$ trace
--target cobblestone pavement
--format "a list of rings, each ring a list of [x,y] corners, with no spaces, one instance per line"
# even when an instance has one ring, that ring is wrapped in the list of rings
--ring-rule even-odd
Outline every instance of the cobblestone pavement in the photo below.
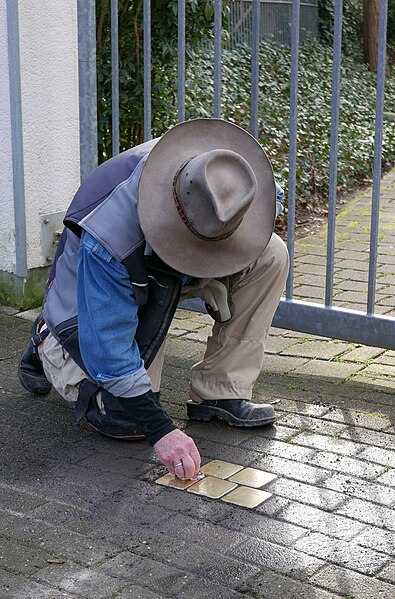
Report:
[[[0,347],[1,398],[0,481],[0,599],[18,599],[243,599],[392,599],[395,595],[394,531],[395,479],[394,393],[395,352],[272,328],[264,367],[256,387],[256,399],[274,403],[278,417],[275,426],[253,430],[234,429],[222,423],[193,423],[187,421],[185,408],[189,367],[202,355],[211,320],[207,315],[178,310],[172,326],[167,346],[162,395],[166,409],[199,446],[204,463],[217,458],[275,473],[278,477],[264,488],[273,496],[254,511],[154,484],[164,471],[146,442],[125,443],[108,440],[73,422],[73,410],[54,392],[44,397],[33,397],[20,388],[16,374],[18,357],[25,344],[33,315],[4,308],[0,313],[2,335]],[[336,252],[347,274],[339,278],[339,294],[358,291],[344,289],[344,281],[360,281],[352,273],[366,273],[359,253],[341,249]],[[395,251],[388,239],[383,280],[383,301],[390,297],[391,276],[395,277]],[[305,247],[322,247],[322,234],[300,241],[300,257]],[[360,197],[346,207],[349,215],[361,213]],[[384,204],[389,238],[395,217]],[[314,258],[305,261],[299,258],[297,267],[322,264]],[[384,190],[394,185],[394,173],[384,180]],[[340,218],[346,228],[353,229],[346,215]],[[318,250],[305,252],[306,256],[322,256]],[[310,290],[314,280],[302,282]]]

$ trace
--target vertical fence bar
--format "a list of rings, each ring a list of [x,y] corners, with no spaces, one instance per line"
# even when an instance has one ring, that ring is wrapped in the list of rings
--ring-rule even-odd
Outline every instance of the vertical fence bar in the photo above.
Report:
[[[177,92],[178,102],[178,122],[181,122],[185,120],[185,0],[178,0],[178,88]]]
[[[260,24],[260,0],[252,0],[252,27],[251,50],[252,57],[251,68],[251,107],[250,132],[254,137],[258,138],[258,102],[259,80],[259,46]]]
[[[325,295],[325,306],[329,307],[332,305],[333,289],[334,256],[335,234],[336,209],[337,187],[337,168],[338,146],[339,114],[340,88],[341,52],[342,34],[342,26],[343,0],[335,0],[334,27],[333,65],[332,70],[332,103],[331,122],[330,155],[329,189],[328,204],[328,225],[327,248],[326,276]]]
[[[376,113],[374,156],[371,221],[370,242],[369,275],[368,280],[368,290],[367,313],[372,315],[375,305],[378,236],[379,222],[380,194],[383,124],[384,98],[386,66],[387,15],[388,11],[388,0],[380,0],[378,57],[377,76]]]
[[[150,140],[152,136],[151,125],[151,0],[144,0],[143,9],[143,30],[144,52],[144,141]]]
[[[289,147],[289,166],[288,189],[288,207],[287,230],[287,244],[290,260],[290,264],[289,273],[286,286],[286,299],[290,300],[293,296],[294,247],[295,211],[296,187],[297,130],[298,104],[298,64],[299,48],[300,26],[300,0],[293,0],[292,6],[291,27],[291,64],[290,87],[290,124]]]
[[[222,30],[222,0],[215,0],[214,5],[214,118],[221,118],[221,52]]]
[[[10,100],[10,109],[12,141],[12,155],[14,210],[15,234],[15,256],[16,260],[15,273],[18,277],[27,277],[26,222],[25,213],[24,165],[23,156],[22,106],[21,97],[20,60],[19,41],[18,1],[7,0],[7,22],[8,44]]]
[[[80,172],[82,181],[97,165],[98,144],[97,135],[97,97],[96,74],[96,31],[95,0],[78,0],[78,45],[79,67],[79,93],[80,99],[79,103],[80,121]]]
[[[119,45],[118,22],[118,0],[111,0],[111,64],[112,86],[112,154],[113,156],[119,153]]]

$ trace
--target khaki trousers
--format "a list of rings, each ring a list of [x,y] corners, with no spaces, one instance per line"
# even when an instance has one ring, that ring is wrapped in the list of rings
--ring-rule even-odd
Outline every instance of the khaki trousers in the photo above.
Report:
[[[208,339],[206,351],[203,359],[191,368],[191,387],[202,399],[251,399],[253,387],[262,367],[267,336],[276,309],[283,292],[288,272],[289,261],[286,246],[277,235],[273,234],[268,245],[257,261],[242,271],[230,277],[230,291],[234,307],[234,314],[231,320],[223,324],[215,323]],[[60,394],[68,401],[76,401],[79,381],[88,377],[50,334],[44,341],[40,352],[46,376]],[[153,362],[147,371],[151,379],[153,391],[159,391],[164,357],[164,342]],[[198,286],[184,287],[182,299],[199,295]]]

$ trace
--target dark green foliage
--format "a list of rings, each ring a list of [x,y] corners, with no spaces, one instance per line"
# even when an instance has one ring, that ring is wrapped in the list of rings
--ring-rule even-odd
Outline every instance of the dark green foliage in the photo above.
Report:
[[[343,50],[347,53],[362,53],[362,38],[363,4],[363,0],[343,0],[343,21],[342,34]],[[334,0],[319,0],[318,6],[319,24],[319,39],[332,47],[333,41]],[[388,0],[388,23],[387,34],[388,42],[392,47],[395,43],[395,0]]]
[[[143,0],[119,0],[119,52],[120,104],[120,146],[121,151],[143,141]],[[152,0],[151,5],[152,100],[153,130],[154,135],[173,121],[173,115],[177,105],[177,99],[174,84],[177,72],[177,0]],[[97,49],[99,148],[99,163],[111,156],[111,59],[110,14],[109,0],[97,0]],[[213,0],[186,0],[186,56],[188,61],[198,44],[207,43],[213,36],[213,23],[214,15]],[[224,18],[228,11],[224,6]]]
[[[325,205],[327,201],[329,180],[329,158],[331,111],[332,49],[315,41],[301,46],[299,61],[299,95],[297,173],[297,197],[312,205]],[[366,66],[350,57],[343,57],[341,79],[338,166],[338,192],[351,191],[361,184],[371,180],[374,148],[376,77]],[[290,90],[289,86],[290,50],[273,42],[263,41],[260,47],[260,83],[259,138],[270,158],[279,181],[287,188],[288,170],[289,110]],[[222,92],[222,104],[223,116],[247,129],[249,125],[250,75],[251,58],[249,49],[240,47],[238,51],[223,51]],[[213,91],[211,82],[213,78],[212,56],[199,55],[190,66],[188,72],[187,118],[211,115]],[[395,123],[389,122],[384,124],[383,168],[395,163]],[[395,77],[387,80],[385,110],[393,111],[393,99],[395,95]]]

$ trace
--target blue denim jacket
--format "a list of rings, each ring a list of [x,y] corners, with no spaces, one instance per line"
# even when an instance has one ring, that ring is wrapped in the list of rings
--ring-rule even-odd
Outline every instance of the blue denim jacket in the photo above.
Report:
[[[134,337],[138,325],[137,306],[127,270],[121,263],[117,262],[103,246],[87,232],[83,231],[81,238],[78,261],[77,292],[79,340],[81,354],[89,376],[99,385],[118,397],[133,397],[145,393],[152,387]],[[276,182],[276,217],[282,212],[282,200],[285,194]]]

